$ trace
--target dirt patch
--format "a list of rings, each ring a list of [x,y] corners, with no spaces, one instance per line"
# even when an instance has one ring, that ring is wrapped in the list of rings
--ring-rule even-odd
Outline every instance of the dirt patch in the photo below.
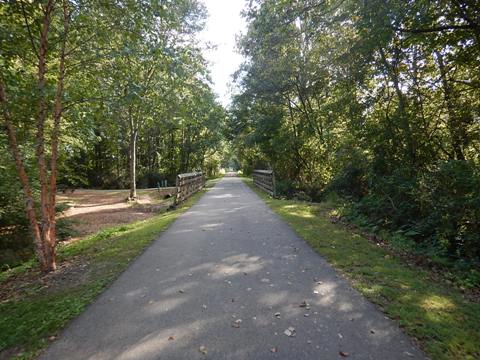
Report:
[[[143,189],[138,191],[138,200],[134,203],[126,201],[129,194],[128,190],[77,190],[73,193],[63,194],[58,195],[58,203],[65,203],[71,207],[60,216],[66,218],[72,222],[72,227],[76,235],[72,237],[69,241],[74,241],[87,235],[95,233],[105,228],[137,221],[147,219],[170,206],[172,202],[172,198],[175,188],[167,188],[159,190],[153,189]]]
[[[27,296],[38,292],[47,293],[63,291],[67,288],[82,286],[88,279],[88,263],[80,258],[75,258],[57,264],[57,270],[47,274],[43,273],[37,268],[31,269],[17,276],[11,277],[0,286],[0,303],[11,300],[19,300]]]

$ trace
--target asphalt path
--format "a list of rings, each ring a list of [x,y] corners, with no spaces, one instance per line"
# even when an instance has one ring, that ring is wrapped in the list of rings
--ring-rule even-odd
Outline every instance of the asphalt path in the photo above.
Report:
[[[180,217],[101,295],[76,319],[69,325],[42,355],[40,359],[265,359],[426,359],[424,355],[396,325],[357,292],[277,216],[266,205],[263,201],[237,177],[226,177],[204,195],[199,201]]]

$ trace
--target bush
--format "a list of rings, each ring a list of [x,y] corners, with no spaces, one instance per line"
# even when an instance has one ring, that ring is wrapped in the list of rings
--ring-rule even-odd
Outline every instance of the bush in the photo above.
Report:
[[[344,197],[350,197],[357,200],[364,196],[368,191],[366,169],[358,162],[350,162],[336,175],[327,187],[327,193],[332,191]]]
[[[420,231],[434,240],[436,246],[441,247],[450,258],[465,258],[475,261],[480,261],[480,174],[474,164],[464,161],[449,161],[440,164],[433,170],[421,176],[420,185],[417,194],[422,206],[422,217],[419,227]]]
[[[28,229],[28,222],[25,213],[25,205],[22,190],[17,179],[14,169],[9,166],[2,167],[0,163],[0,270],[6,267],[12,267],[31,257],[33,251],[32,243]]]

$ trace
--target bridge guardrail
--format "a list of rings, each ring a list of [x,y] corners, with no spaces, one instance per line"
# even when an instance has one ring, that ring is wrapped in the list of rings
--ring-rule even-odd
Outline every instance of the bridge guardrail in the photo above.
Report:
[[[271,195],[271,196],[276,197],[276,185],[275,176],[273,170],[253,170],[253,182],[255,185]]]
[[[205,183],[205,179],[202,172],[192,172],[188,173],[178,174],[176,180],[176,189],[175,204],[182,202],[191,196],[203,187]]]

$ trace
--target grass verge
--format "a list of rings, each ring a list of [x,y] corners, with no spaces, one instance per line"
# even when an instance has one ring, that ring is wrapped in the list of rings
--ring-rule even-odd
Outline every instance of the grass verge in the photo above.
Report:
[[[147,220],[106,229],[78,241],[58,247],[58,257],[59,269],[56,273],[42,277],[35,262],[30,262],[0,275],[0,285],[4,285],[7,281],[14,282],[16,277],[25,276],[30,272],[34,281],[24,282],[15,297],[0,303],[0,358],[30,359],[35,357],[58,333],[70,320],[82,312],[84,308],[98,296],[146,247],[180,215],[193,205],[206,190],[202,190],[180,205],[177,209],[157,215]],[[208,181],[207,187],[212,186],[216,181]]]
[[[417,339],[424,351],[433,359],[480,359],[480,304],[470,300],[456,288],[435,281],[431,273],[423,269],[408,265],[398,257],[358,234],[353,233],[340,224],[333,224],[329,218],[329,214],[333,209],[330,203],[309,203],[300,201],[274,199],[254,187],[250,179],[243,180],[316,251],[328,260],[331,265],[348,279],[352,285],[371,301],[377,304],[387,316],[396,320],[401,328],[409,335]]]

